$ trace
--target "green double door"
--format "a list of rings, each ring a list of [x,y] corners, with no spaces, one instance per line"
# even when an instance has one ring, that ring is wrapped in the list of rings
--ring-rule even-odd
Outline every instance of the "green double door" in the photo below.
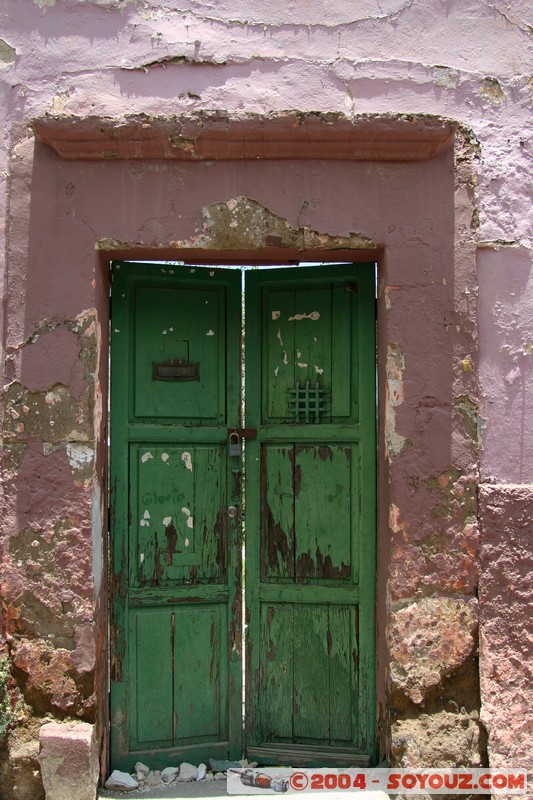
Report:
[[[156,768],[185,760],[196,763],[211,758],[239,758],[242,752],[264,764],[370,764],[374,750],[375,434],[375,349],[374,270],[371,264],[288,269],[257,269],[244,272],[245,317],[242,313],[242,276],[239,270],[119,262],[112,268],[111,375],[111,766],[129,771],[138,759]]]

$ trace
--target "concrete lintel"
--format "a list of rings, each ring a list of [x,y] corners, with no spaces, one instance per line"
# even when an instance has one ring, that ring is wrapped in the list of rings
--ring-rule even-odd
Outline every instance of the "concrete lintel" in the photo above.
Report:
[[[232,117],[226,114],[205,112],[171,119],[139,115],[119,119],[92,117],[47,116],[34,120],[33,128],[38,140],[50,146],[64,159],[169,159],[173,160],[306,159],[396,161],[417,161],[431,158],[451,146],[457,123],[435,116],[410,114],[382,114],[347,117],[342,114],[290,112],[262,117],[255,115]]]

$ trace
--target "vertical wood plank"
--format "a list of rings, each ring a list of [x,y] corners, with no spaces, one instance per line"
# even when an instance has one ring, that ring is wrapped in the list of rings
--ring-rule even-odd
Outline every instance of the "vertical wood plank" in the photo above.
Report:
[[[261,493],[262,497],[261,530],[262,554],[262,575],[268,580],[290,578],[295,575],[294,556],[294,446],[263,446],[262,455]]]
[[[302,386],[308,380],[312,388],[318,382],[322,388],[331,393],[332,383],[332,308],[331,287],[329,283],[324,286],[305,286],[296,290],[295,294],[293,318],[295,358],[295,376]],[[331,404],[329,400],[324,404],[325,412],[320,414],[320,422],[329,422],[331,418]],[[311,416],[309,422],[316,424],[315,416]]]
[[[328,710],[330,722],[330,745],[336,745],[345,746],[352,741],[356,729],[352,721],[353,706],[357,707],[357,695],[352,674],[354,667],[352,656],[353,642],[355,635],[354,608],[350,607],[329,605],[329,614],[328,641],[329,645],[329,697]]]
[[[294,388],[295,374],[295,362],[294,327],[290,320],[294,306],[294,289],[277,289],[263,292],[261,312],[263,321],[261,350],[262,354],[264,390],[263,397],[264,407],[263,416],[265,420],[269,419],[279,421],[287,419],[288,390]],[[253,358],[251,348],[249,354]],[[249,339],[249,345],[254,341]]]
[[[222,582],[226,581],[228,540],[227,531],[227,516],[225,512],[225,496],[226,449],[221,446],[215,447],[194,447],[194,457],[193,470],[195,475],[194,486],[194,499],[192,511],[193,523],[189,531],[193,532],[196,551],[200,557],[196,573],[196,581]],[[194,573],[189,572],[189,579],[193,580]]]
[[[309,741],[317,744],[329,742],[329,715],[326,709],[329,698],[328,607],[294,604],[294,742],[302,742]]]
[[[261,610],[261,652],[262,676],[260,701],[261,705],[261,727],[265,741],[293,741],[293,689],[294,671],[293,648],[293,607],[281,604],[263,604]]]
[[[357,422],[358,379],[357,368],[357,353],[359,344],[353,337],[356,329],[357,290],[357,281],[346,280],[343,285],[334,287],[332,294],[332,300],[335,313],[332,329],[332,396],[331,413],[333,421],[341,422],[351,418]],[[365,335],[374,338],[374,331],[367,331]]]

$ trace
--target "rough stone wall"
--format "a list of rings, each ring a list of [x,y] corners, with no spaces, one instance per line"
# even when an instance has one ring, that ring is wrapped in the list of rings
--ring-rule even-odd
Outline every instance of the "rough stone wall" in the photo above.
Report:
[[[533,409],[530,191],[532,83],[529,58],[530,34],[525,0],[373,0],[327,3],[141,0],[4,0],[0,6],[0,76],[0,235],[7,227],[6,270],[2,272],[4,427],[2,575],[3,591],[3,667],[9,692],[9,730],[0,780],[7,799],[38,797],[37,732],[42,716],[102,721],[103,639],[102,491],[105,438],[100,400],[105,389],[106,284],[95,246],[104,254],[166,252],[268,248],[275,228],[279,250],[375,248],[380,260],[379,311],[379,358],[381,385],[378,632],[381,741],[391,760],[403,765],[491,764],[531,766],[532,733],[524,727],[517,750],[513,716],[504,711],[511,701],[524,719],[531,714],[531,686],[521,673],[526,651],[528,598],[521,571],[531,561],[533,546],[525,534],[533,480],[533,439],[527,425]],[[217,163],[195,159],[194,143],[180,134],[186,117],[208,126],[208,111],[233,118],[282,116],[287,110],[302,117],[319,112],[356,123],[359,115],[433,115],[457,121],[454,149],[428,162],[397,164],[309,161]],[[176,122],[175,146],[191,155],[191,162],[115,160],[110,147],[99,162],[65,161],[35,139],[29,123],[47,114],[58,120],[160,118]]]

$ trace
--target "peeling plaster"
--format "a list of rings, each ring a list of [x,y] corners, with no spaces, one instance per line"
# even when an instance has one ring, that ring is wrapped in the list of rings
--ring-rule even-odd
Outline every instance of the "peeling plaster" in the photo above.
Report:
[[[96,597],[100,596],[104,566],[103,516],[104,512],[103,508],[101,488],[96,483],[93,488],[92,501],[91,525],[92,537],[92,571]]]
[[[16,52],[15,48],[9,45],[4,39],[0,39],[0,69],[5,68],[15,63],[16,59]]]
[[[406,444],[407,438],[396,432],[396,408],[404,402],[403,376],[405,368],[405,358],[398,344],[387,345],[387,354],[386,373],[387,377],[385,419],[385,436],[386,454],[389,459],[400,454]]]
[[[258,249],[264,247],[307,249],[373,249],[377,246],[371,239],[358,233],[351,233],[347,236],[333,236],[313,230],[304,226],[297,229],[293,228],[288,222],[254,200],[244,197],[238,197],[222,203],[215,203],[203,209],[203,229],[190,239],[170,242],[170,246],[176,248],[188,248],[197,247],[221,250],[235,250]],[[122,242],[106,239],[97,241],[98,249],[120,249],[126,245]]]

